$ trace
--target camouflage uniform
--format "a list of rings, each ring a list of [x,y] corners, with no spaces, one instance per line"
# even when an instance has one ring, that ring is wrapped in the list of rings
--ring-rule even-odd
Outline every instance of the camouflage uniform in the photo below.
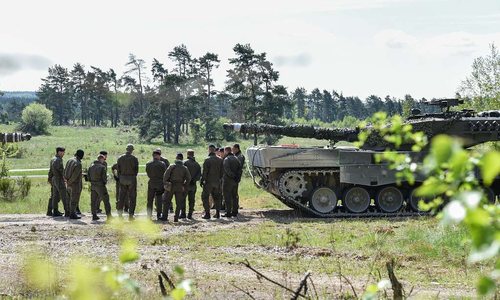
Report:
[[[187,188],[187,186],[191,180],[191,176],[188,169],[183,164],[182,160],[176,160],[174,164],[169,166],[166,171],[163,178],[163,183],[165,186],[167,182],[170,182],[172,186],[171,191],[165,191],[165,200],[163,208],[163,214],[162,219],[166,220],[168,213],[168,204],[172,199],[175,194],[176,205],[175,210],[174,221],[177,221],[179,214],[181,210],[185,211],[185,207],[181,206],[184,198],[184,193]]]
[[[70,198],[69,201],[69,206],[70,214],[76,214],[77,208],[79,204],[80,197],[82,189],[82,166],[81,161],[78,157],[74,157],[67,161],[65,170],[64,171],[64,177],[67,183],[67,190]]]
[[[188,213],[188,217],[191,218],[194,210],[195,201],[195,197],[197,189],[196,183],[200,180],[201,176],[201,168],[199,164],[194,157],[188,157],[188,159],[184,161],[184,164],[188,169],[191,176],[191,180],[189,183],[183,203],[183,206],[185,209],[186,203],[185,199],[187,195],[189,207]],[[182,210],[180,217],[182,218],[186,218],[186,210]]]
[[[128,199],[129,203],[129,216],[133,217],[135,210],[136,205],[137,189],[137,177],[139,165],[138,159],[130,152],[127,153],[119,157],[117,163],[117,167],[120,185],[119,196],[119,200],[117,204],[117,209],[120,216],[123,212],[124,205]]]
[[[149,218],[151,218],[153,209],[153,200],[155,203],[157,214],[157,218],[160,219],[162,210],[162,196],[164,192],[163,180],[163,176],[167,168],[163,161],[154,159],[146,164],[146,172],[149,178],[148,184],[147,199],[147,214]]]
[[[225,201],[226,205],[226,216],[228,217],[233,216],[233,211],[236,200],[238,184],[240,181],[242,173],[242,169],[240,164],[237,158],[230,152],[226,157],[223,162],[223,179],[222,188]]]
[[[88,177],[91,184],[91,211],[93,216],[96,216],[101,200],[104,202],[105,211],[107,216],[111,216],[111,207],[109,199],[109,195],[106,187],[107,181],[107,170],[105,165],[98,160],[95,160],[88,170]]]
[[[239,181],[237,184],[236,193],[236,197],[234,202],[233,209],[231,213],[233,216],[237,216],[238,215],[239,205],[239,194],[238,190],[239,186]],[[241,173],[243,172],[245,160],[245,157],[240,150],[238,152],[233,155],[238,159],[239,163],[240,161],[240,166],[242,170]]]
[[[160,156],[160,161],[164,162],[167,169],[170,165],[168,159],[167,159],[162,156]],[[171,198],[170,200],[167,204],[168,207],[170,212],[173,212],[173,204]],[[166,200],[166,193],[164,193],[162,197],[162,202],[163,204]],[[159,211],[157,211],[157,213],[161,213],[163,211],[161,210]],[[160,148],[156,149],[158,151],[159,149]]]
[[[212,195],[215,203],[216,211],[219,212],[221,208],[221,180],[223,173],[223,161],[221,158],[217,157],[215,153],[209,153],[203,164],[203,168],[201,182],[203,188],[202,195],[202,200],[205,213],[205,217],[210,217],[210,211],[209,196]]]
[[[64,180],[64,171],[63,162],[62,158],[57,155],[51,160],[49,172],[49,178],[51,178],[52,188],[53,193],[52,202],[52,208],[54,211],[58,211],[58,203],[61,198],[63,205],[65,213],[65,216],[69,217],[70,213],[69,205],[68,200],[68,194]]]

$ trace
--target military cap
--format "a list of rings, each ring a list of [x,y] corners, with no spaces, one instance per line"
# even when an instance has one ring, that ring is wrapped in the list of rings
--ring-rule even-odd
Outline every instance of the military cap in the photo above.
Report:
[[[75,156],[81,159],[84,157],[84,151],[80,149],[78,149],[75,154]]]
[[[211,148],[215,148],[217,147],[213,144],[211,144],[207,147]]]
[[[183,159],[183,154],[181,153],[177,153],[176,158],[176,159],[181,160]]]
[[[240,145],[237,143],[236,143],[232,146],[235,148],[240,149]]]
[[[102,156],[107,156],[108,154],[109,153],[105,150],[103,150],[98,153],[104,155]]]
[[[161,152],[162,153],[160,148],[156,148],[155,151],[159,153],[161,156]]]
[[[132,144],[128,144],[126,148],[127,151],[131,151],[134,150],[134,145]]]
[[[156,149],[152,152],[154,156],[154,154],[156,154],[161,155],[161,151],[158,151],[158,149]]]
[[[65,148],[60,146],[59,146],[57,147],[56,148],[56,152],[62,152],[60,151],[64,152],[65,150]]]

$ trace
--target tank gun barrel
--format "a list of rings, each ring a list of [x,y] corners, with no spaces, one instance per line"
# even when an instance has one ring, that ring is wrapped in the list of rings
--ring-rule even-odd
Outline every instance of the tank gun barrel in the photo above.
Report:
[[[0,137],[1,143],[12,143],[24,141],[27,141],[31,139],[31,135],[28,133],[0,133]]]
[[[357,129],[337,128],[324,128],[305,125],[290,125],[282,126],[266,124],[244,123],[225,123],[222,127],[226,130],[230,130],[246,134],[271,134],[282,135],[292,137],[311,138],[329,140],[336,142],[341,140],[351,142],[356,141],[359,132]]]

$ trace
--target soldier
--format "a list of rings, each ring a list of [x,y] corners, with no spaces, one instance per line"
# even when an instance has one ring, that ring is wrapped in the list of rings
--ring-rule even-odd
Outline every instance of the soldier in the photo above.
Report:
[[[233,145],[232,150],[232,151],[234,155],[238,160],[240,162],[241,172],[242,173],[244,168],[245,158],[240,149],[240,145],[237,143]],[[238,191],[239,183],[236,189],[236,196],[234,204],[232,213],[231,213],[235,218],[238,214],[238,211],[240,207],[239,204],[239,195]]]
[[[242,170],[239,162],[232,152],[231,147],[227,146],[224,150],[225,156],[223,163],[223,175],[222,188],[226,206],[226,213],[223,217],[231,218],[233,210],[236,200],[238,184],[241,178],[242,173],[241,172]]]
[[[117,163],[117,168],[120,186],[119,196],[119,200],[117,204],[117,208],[119,217],[122,217],[124,205],[128,199],[129,202],[129,221],[135,220],[134,215],[136,205],[137,189],[137,176],[139,167],[139,163],[137,158],[132,154],[134,147],[132,144],[128,144],[126,148],[126,153],[119,157]]]
[[[160,153],[160,161],[164,162],[167,168],[168,168],[170,164],[168,160],[162,156],[161,155],[161,149],[159,148],[157,148],[154,150]],[[168,202],[169,212],[172,213],[173,213],[173,209],[172,200],[170,200],[169,204]],[[157,211],[157,213],[161,213],[163,211]],[[162,199],[162,202],[166,201],[164,200],[166,199]],[[164,197],[167,195],[165,194],[162,196]]]
[[[101,155],[103,155],[104,159],[103,165],[105,166],[106,170],[106,177],[107,175],[107,168],[108,170],[107,160],[108,152],[105,150],[103,150],[98,153]],[[100,199],[99,204],[99,206],[97,210],[97,213],[102,213],[102,209],[100,207],[101,200],[104,201],[104,199]],[[109,198],[109,195],[108,196]]]
[[[209,200],[210,194],[213,198],[215,203],[216,213],[213,218],[220,218],[221,200],[221,180],[223,172],[223,160],[217,156],[216,149],[214,145],[209,145],[208,150],[209,153],[203,164],[202,179],[201,177],[200,185],[203,189],[202,194],[202,200],[205,213],[202,219],[210,219],[210,207]]]
[[[116,163],[111,166],[113,176],[115,180],[115,203],[118,204],[119,200],[119,191],[120,189],[118,171],[118,164]],[[128,213],[128,209],[129,205],[128,200],[127,198],[124,204],[124,211]]]
[[[76,151],[76,152],[74,157],[67,161],[65,170],[64,171],[64,177],[66,181],[67,185],[67,189],[69,196],[69,202],[70,218],[75,219],[81,219],[77,215],[77,210],[79,203],[81,193],[82,189],[82,166],[81,161],[84,155],[84,151],[80,149]],[[77,218],[74,217],[77,216]]]
[[[160,160],[161,154],[162,153],[156,150],[152,154],[154,159],[146,164],[146,172],[149,178],[148,184],[147,199],[147,212],[148,218],[152,218],[153,204],[153,199],[155,202],[156,209],[157,215],[157,219],[161,221],[162,205],[162,196],[164,192],[163,181],[163,176],[167,168],[164,162]]]
[[[109,199],[109,195],[106,187],[107,181],[107,170],[105,164],[105,155],[99,154],[96,161],[94,161],[88,170],[88,177],[91,184],[91,204],[92,220],[96,221],[100,219],[97,215],[101,199],[104,203],[104,206],[108,222],[111,218],[111,207]]]
[[[199,164],[196,160],[194,156],[194,150],[188,148],[187,153],[187,160],[184,161],[184,164],[188,169],[191,176],[191,180],[189,183],[185,197],[184,198],[183,205],[184,209],[186,205],[185,199],[187,195],[189,208],[187,216],[188,219],[192,219],[192,215],[194,210],[196,190],[197,188],[196,183],[200,180],[201,176],[201,168]],[[180,215],[181,220],[186,218],[186,213],[185,208]]]
[[[54,190],[52,186],[52,178],[53,176],[52,171],[53,170],[49,169],[48,178],[48,182],[51,186],[51,190],[48,202],[47,214],[45,215],[56,217],[63,216],[63,214],[56,209],[57,210],[53,210],[53,205],[52,200],[54,196]],[[56,200],[59,201],[59,199]]]
[[[182,203],[184,198],[184,194],[190,181],[191,181],[191,176],[188,169],[184,166],[183,161],[183,153],[178,153],[174,164],[168,167],[164,174],[163,181],[166,196],[163,208],[163,214],[161,220],[166,221],[168,213],[168,204],[172,199],[175,194],[176,205],[174,218],[174,222],[178,222],[179,214],[181,210],[185,211],[185,207],[182,207]]]
[[[64,217],[70,217],[70,213],[68,199],[68,195],[65,183],[64,174],[63,157],[65,153],[65,147],[57,147],[55,157],[50,161],[49,177],[51,180],[53,194],[52,201],[52,208],[54,212],[58,212],[58,203],[61,198],[65,212]],[[57,214],[53,214],[53,216],[57,216]]]

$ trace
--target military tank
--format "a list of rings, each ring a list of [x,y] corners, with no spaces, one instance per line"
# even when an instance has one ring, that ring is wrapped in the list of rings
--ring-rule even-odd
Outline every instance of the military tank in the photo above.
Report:
[[[294,137],[311,138],[331,141],[331,146],[311,147],[300,147],[293,145],[271,146],[253,146],[246,151],[251,175],[256,185],[272,194],[289,207],[310,215],[320,217],[351,217],[406,216],[426,213],[419,209],[418,202],[422,199],[415,195],[415,189],[426,179],[421,175],[416,173],[416,183],[411,187],[408,183],[396,184],[396,171],[388,168],[387,164],[375,162],[375,154],[391,147],[376,131],[371,131],[365,144],[360,148],[349,146],[335,146],[340,141],[355,142],[361,129],[320,128],[300,125],[279,126],[267,124],[231,123],[224,124],[224,128],[245,134],[274,134]],[[424,103],[439,108],[438,112],[422,114],[418,109],[412,110],[412,115],[405,121],[413,126],[414,130],[424,132],[429,139],[439,134],[446,134],[460,138],[466,148],[490,141],[500,141],[500,111],[490,111],[477,113],[471,110],[451,111],[450,108],[464,102],[457,99],[439,99]],[[411,144],[404,144],[396,151],[407,153],[415,161],[422,161],[426,154],[425,150],[421,152],[411,152]],[[490,201],[500,194],[500,178],[497,178],[491,187],[486,188]]]

